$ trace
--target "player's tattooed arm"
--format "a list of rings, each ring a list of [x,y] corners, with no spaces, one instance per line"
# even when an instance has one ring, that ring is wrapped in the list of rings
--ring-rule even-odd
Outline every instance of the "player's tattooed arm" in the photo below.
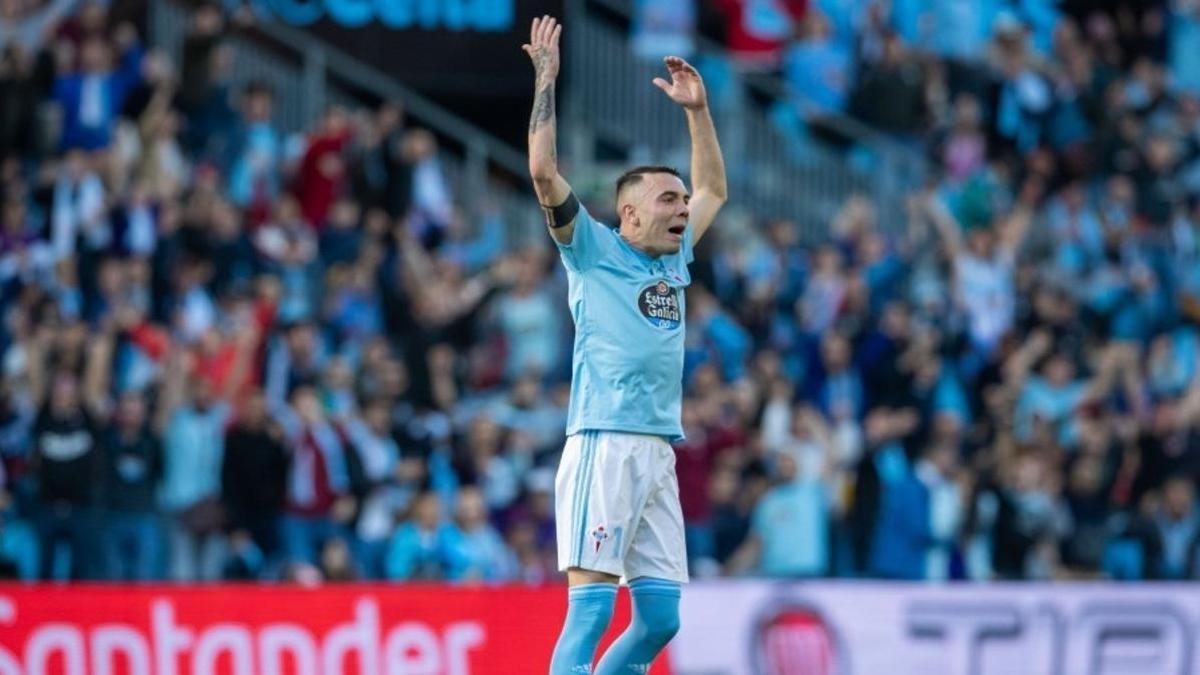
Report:
[[[537,45],[531,49],[527,48],[533,62],[535,73],[535,96],[529,130],[530,136],[546,125],[555,123],[555,83],[559,65],[558,51],[553,46]],[[556,26],[550,38],[556,43],[562,26]]]
[[[560,64],[559,38],[563,27],[552,17],[544,16],[533,20],[530,41],[522,49],[530,56],[535,74],[534,98],[529,127],[529,167],[534,187],[541,205],[552,209],[566,202],[572,190],[557,170],[555,86]],[[551,228],[551,234],[562,243],[570,243],[573,237],[573,224]]]

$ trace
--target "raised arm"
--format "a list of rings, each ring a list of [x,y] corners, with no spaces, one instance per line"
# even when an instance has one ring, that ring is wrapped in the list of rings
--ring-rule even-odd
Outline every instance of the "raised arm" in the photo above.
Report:
[[[173,415],[184,402],[186,383],[190,362],[190,357],[185,348],[173,342],[170,347],[163,367],[161,381],[161,389],[156,402],[155,412],[152,425],[155,431],[160,434],[165,433]]]
[[[558,172],[556,143],[555,85],[560,63],[559,40],[562,27],[549,15],[533,20],[530,42],[522,47],[532,60],[535,72],[535,93],[529,128],[529,168],[538,200],[546,214],[551,235],[560,243],[569,245],[573,239],[575,203],[571,196],[571,187]]]
[[[693,228],[693,244],[700,239],[712,223],[721,207],[727,201],[727,186],[723,159],[707,102],[706,92],[701,78],[695,68],[679,57],[669,56],[664,59],[672,80],[668,82],[661,78],[655,78],[652,82],[685,109],[692,146],[691,173],[693,194],[689,206],[689,220]]]
[[[1106,397],[1120,381],[1121,375],[1137,368],[1139,354],[1137,348],[1132,343],[1114,342],[1101,353],[1096,375],[1088,381],[1084,394],[1084,400],[1096,400]]]
[[[106,419],[111,411],[110,384],[115,336],[111,327],[106,326],[88,346],[88,355],[84,379],[84,399],[89,411],[95,418]]]
[[[999,224],[999,241],[1002,251],[1012,259],[1015,259],[1017,253],[1022,245],[1031,225],[1035,209],[1044,189],[1040,179],[1029,179],[1021,188],[1012,210]]]
[[[1043,329],[1034,331],[1029,337],[1008,359],[1003,366],[1003,371],[1005,378],[1005,385],[1011,388],[1014,393],[1020,390],[1035,363],[1053,348],[1053,340],[1049,332]]]
[[[955,216],[936,194],[931,192],[926,201],[926,212],[934,224],[936,229],[941,237],[951,259],[957,259],[963,250],[961,226]]]
[[[237,404],[246,385],[253,378],[255,357],[259,349],[261,336],[257,325],[252,324],[242,327],[235,338],[235,357],[231,368],[226,378],[220,394],[221,399],[229,403]]]

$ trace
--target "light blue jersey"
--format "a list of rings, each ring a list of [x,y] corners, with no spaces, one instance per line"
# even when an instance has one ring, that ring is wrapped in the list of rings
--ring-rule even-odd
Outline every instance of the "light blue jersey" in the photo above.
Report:
[[[692,260],[693,228],[688,224],[679,253],[654,258],[629,245],[616,230],[595,221],[583,207],[576,217],[571,245],[558,244],[569,282],[569,301],[575,326],[572,386],[566,434],[571,435],[588,429],[658,435],[673,440],[682,439],[681,414],[685,305],[684,290],[691,280],[687,266]]]

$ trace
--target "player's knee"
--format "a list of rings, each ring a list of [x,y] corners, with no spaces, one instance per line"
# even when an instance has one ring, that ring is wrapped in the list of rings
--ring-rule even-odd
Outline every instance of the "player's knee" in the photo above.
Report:
[[[587,640],[597,640],[607,628],[612,618],[612,606],[591,608],[587,611],[579,612],[574,622],[576,627]]]
[[[585,639],[597,639],[604,631],[611,620],[616,593],[615,586],[597,584],[572,589],[567,621]]]
[[[664,645],[678,632],[680,626],[679,603],[679,589],[677,584],[658,582],[644,582],[633,585],[633,591],[635,608],[647,641]]]
[[[680,626],[680,620],[678,612],[676,611],[672,613],[664,613],[658,617],[655,623],[646,626],[646,640],[662,645],[666,644],[678,633]]]

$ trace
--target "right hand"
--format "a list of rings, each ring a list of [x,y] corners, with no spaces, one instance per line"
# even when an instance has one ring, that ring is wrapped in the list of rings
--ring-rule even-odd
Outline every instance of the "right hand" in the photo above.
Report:
[[[552,17],[546,15],[540,18],[535,18],[532,23],[530,42],[521,47],[532,59],[536,75],[539,81],[553,81],[557,77],[560,61],[559,42],[562,26]]]

